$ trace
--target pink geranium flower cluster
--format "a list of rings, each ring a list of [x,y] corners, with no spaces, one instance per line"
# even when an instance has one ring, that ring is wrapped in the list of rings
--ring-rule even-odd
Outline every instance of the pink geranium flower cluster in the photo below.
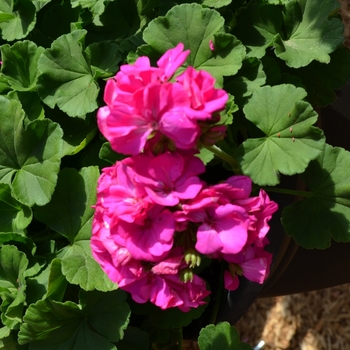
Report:
[[[198,177],[205,171],[205,166],[196,155],[199,144],[211,144],[224,135],[225,128],[216,124],[220,120],[219,112],[224,109],[228,97],[226,91],[214,88],[215,80],[209,73],[189,67],[173,81],[169,81],[187,58],[189,51],[183,51],[183,45],[179,44],[176,48],[167,51],[157,63],[158,67],[151,67],[147,57],[141,57],[132,65],[124,65],[114,78],[107,82],[105,93],[106,106],[99,109],[98,122],[101,132],[110,142],[113,149],[130,156],[103,171],[98,183],[97,199],[93,224],[93,234],[91,242],[93,256],[112,281],[118,284],[120,288],[131,293],[133,299],[140,303],[150,301],[163,309],[178,307],[184,312],[205,303],[204,299],[210,294],[206,287],[206,282],[194,273],[193,269],[200,264],[201,255],[226,260],[229,267],[224,276],[226,289],[234,290],[239,286],[238,274],[261,284],[267,276],[272,256],[263,249],[267,243],[268,222],[277,207],[262,190],[258,197],[250,197],[252,181],[246,176],[234,176],[220,184],[209,186]]]

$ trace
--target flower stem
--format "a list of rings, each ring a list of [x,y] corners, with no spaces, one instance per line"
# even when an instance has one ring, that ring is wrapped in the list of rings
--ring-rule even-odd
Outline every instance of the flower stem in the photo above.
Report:
[[[220,307],[222,296],[223,291],[224,293],[224,274],[225,266],[223,262],[221,262],[219,280],[218,291],[217,289],[215,304],[214,304],[210,322],[210,324],[215,324],[216,322],[217,315]]]
[[[267,192],[272,192],[284,194],[309,198],[312,196],[312,193],[307,191],[302,191],[287,189],[275,187],[273,187],[265,186],[261,188]]]
[[[241,172],[240,166],[239,165],[237,161],[231,156],[215,145],[211,146],[206,146],[206,150],[207,149],[223,160],[224,160],[231,165],[232,169],[236,174],[240,174]]]

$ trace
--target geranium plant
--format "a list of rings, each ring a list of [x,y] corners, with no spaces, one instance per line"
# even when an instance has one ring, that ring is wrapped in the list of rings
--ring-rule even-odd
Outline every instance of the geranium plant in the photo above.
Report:
[[[1,59],[0,92],[0,286],[1,310],[0,349],[120,349],[181,349],[183,336],[196,323],[200,349],[250,349],[249,345],[240,342],[237,331],[227,323],[214,324],[225,290],[235,291],[243,278],[262,284],[267,278],[273,257],[269,250],[269,221],[279,205],[268,197],[270,192],[299,197],[298,201],[284,208],[281,219],[286,232],[305,248],[327,248],[332,240],[349,243],[350,202],[349,181],[350,152],[328,145],[317,123],[318,115],[314,108],[328,105],[336,99],[334,91],[350,79],[350,53],[343,45],[343,28],[336,0],[201,0],[196,2],[159,0],[135,1],[74,0],[58,1],[0,0]],[[304,185],[301,189],[280,187],[281,178],[298,174]]]

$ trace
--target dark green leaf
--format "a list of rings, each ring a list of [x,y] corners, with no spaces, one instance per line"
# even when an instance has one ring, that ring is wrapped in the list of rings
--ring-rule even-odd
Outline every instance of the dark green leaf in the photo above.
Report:
[[[243,65],[236,75],[235,75],[227,81],[224,86],[226,91],[233,95],[234,95],[236,103],[241,106],[245,103],[248,97],[250,97],[255,90],[265,84],[266,80],[266,74],[264,73],[262,63],[258,59],[254,58],[248,58],[243,61]]]
[[[237,19],[237,24],[233,30],[233,34],[247,47],[247,57],[255,57],[260,58],[264,56],[267,48],[272,45],[277,34],[281,31],[282,25],[282,12],[278,7],[271,5],[259,6],[258,4],[254,4],[241,11]]]
[[[26,283],[24,273],[28,265],[28,261],[24,253],[20,252],[15,246],[5,245],[0,249],[0,296],[2,300],[1,309],[1,320],[4,325],[11,329],[18,329],[18,325],[22,322],[23,311],[25,299],[25,295]]]
[[[119,45],[112,41],[102,41],[104,42],[94,43],[88,46],[85,51],[90,59],[92,68],[96,72],[96,76],[104,78],[109,77],[116,73],[118,69],[118,64],[121,59],[119,52]]]
[[[38,74],[37,67],[38,61],[41,55],[44,51],[44,48],[40,47],[30,41],[25,40],[17,42],[12,46],[6,44],[1,46],[2,70],[3,75],[7,78],[9,83],[14,90],[21,91],[28,91],[36,89],[36,83]]]
[[[9,185],[0,183],[0,232],[20,232],[28,226],[32,219],[32,212],[30,208],[20,203],[15,199],[11,195],[11,190]]]
[[[59,173],[57,185],[51,201],[46,206],[35,208],[35,217],[49,226],[53,230],[65,236],[72,242],[80,240],[88,240],[91,236],[91,229],[92,218],[94,211],[92,207],[96,202],[96,186],[99,175],[99,171],[97,167],[82,168],[79,173],[74,169],[64,169]]]
[[[36,21],[36,9],[34,5],[31,1],[25,0],[0,0],[0,11],[2,14],[2,18],[0,18],[0,26],[2,38],[8,41],[12,41],[17,39],[21,39],[27,36],[28,33],[34,28]]]
[[[284,209],[282,215],[282,221],[287,233],[293,236],[297,243],[306,248],[316,248],[323,249],[330,246],[331,239],[340,242],[350,242],[350,174],[348,170],[350,165],[350,153],[341,148],[336,148],[326,145],[325,151],[314,161],[312,161],[302,177],[307,187],[310,191],[305,199],[298,201]]]
[[[119,340],[129,321],[129,312],[127,304],[125,302],[125,295],[121,290],[109,293],[104,293],[94,292],[82,295],[82,306],[68,301],[64,303],[59,302],[48,299],[42,300],[30,305],[24,317],[24,322],[21,327],[18,338],[20,344],[30,343],[29,349],[36,350],[116,350],[116,347],[110,342]]]

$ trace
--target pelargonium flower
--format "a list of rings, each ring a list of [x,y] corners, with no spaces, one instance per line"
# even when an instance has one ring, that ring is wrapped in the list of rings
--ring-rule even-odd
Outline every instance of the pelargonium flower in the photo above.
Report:
[[[192,155],[185,156],[178,152],[171,153],[166,152],[157,156],[146,156],[142,154],[134,158],[136,175],[134,180],[143,186],[148,195],[150,200],[161,205],[170,206],[176,205],[183,199],[191,199],[196,197],[203,185],[202,181],[197,176],[205,171],[205,167],[203,163],[199,158]]]
[[[183,51],[183,44],[179,44],[176,48],[167,51],[157,62],[158,67],[151,67],[148,57],[141,57],[137,59],[134,65],[123,65],[114,78],[107,81],[104,98],[107,105],[99,109],[97,115],[99,129],[110,143],[112,148],[119,153],[135,155],[141,153],[150,137],[159,132],[172,140],[178,149],[194,149],[202,131],[197,121],[210,119],[214,113],[223,109],[228,99],[227,92],[214,87],[215,79],[205,72],[197,72],[191,66],[174,82],[168,81],[188,56],[189,51]]]
[[[191,103],[190,110],[186,112],[193,118],[199,120],[206,120],[211,118],[213,113],[220,111],[223,109],[228,99],[228,94],[223,89],[214,89],[215,80],[208,72],[201,70],[202,71],[197,71],[191,66],[186,69],[184,73],[177,77],[176,81],[180,82],[189,96]]]
[[[265,281],[266,278],[269,274],[270,265],[272,260],[272,254],[266,251],[261,247],[253,245],[247,245],[240,254],[234,255],[228,255],[224,256],[225,260],[229,262],[230,271],[225,271],[224,280],[225,288],[229,290],[234,290],[238,288],[239,284],[239,280],[238,275],[242,275],[251,281],[261,284]]]

